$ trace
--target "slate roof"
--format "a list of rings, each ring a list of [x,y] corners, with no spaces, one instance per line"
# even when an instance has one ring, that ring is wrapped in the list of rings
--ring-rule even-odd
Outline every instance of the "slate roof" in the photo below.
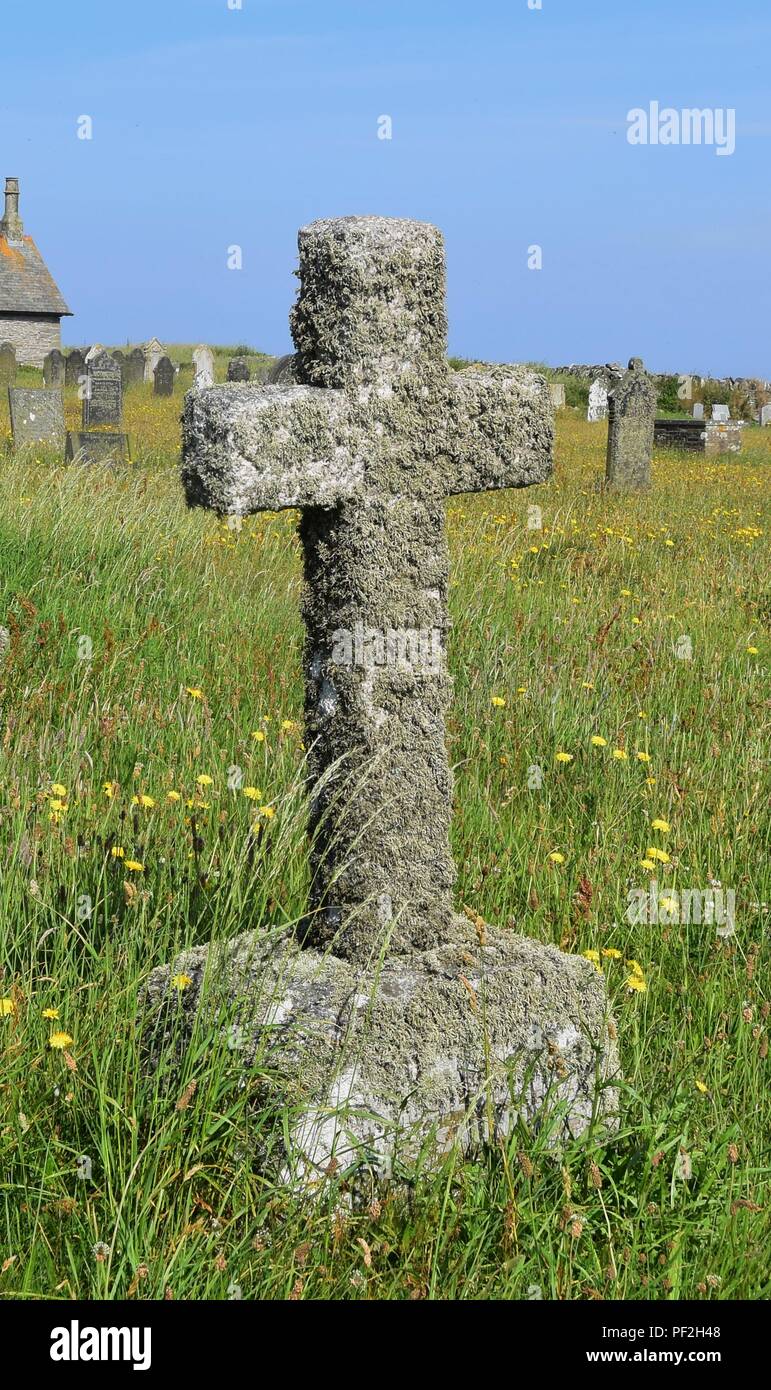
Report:
[[[71,315],[70,311],[49,272],[32,238],[26,235],[22,241],[10,243],[0,234],[0,313]]]

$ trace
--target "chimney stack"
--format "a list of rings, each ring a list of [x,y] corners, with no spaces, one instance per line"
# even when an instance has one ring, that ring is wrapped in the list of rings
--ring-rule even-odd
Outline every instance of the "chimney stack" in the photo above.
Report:
[[[5,187],[5,213],[0,223],[0,235],[4,236],[8,242],[21,242],[23,238],[23,224],[19,215],[19,178],[7,177]]]

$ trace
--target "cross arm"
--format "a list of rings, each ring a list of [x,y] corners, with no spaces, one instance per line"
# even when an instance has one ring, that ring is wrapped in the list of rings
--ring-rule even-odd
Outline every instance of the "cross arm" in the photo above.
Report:
[[[363,473],[363,462],[353,441],[345,398],[341,391],[300,386],[227,386],[188,391],[184,405],[182,479],[189,505],[206,507],[222,515],[246,515],[259,511],[313,506],[332,507],[355,494]]]
[[[451,391],[454,398],[447,443],[448,476],[447,493],[453,494],[530,486],[545,481],[551,475],[554,426],[554,410],[545,378],[523,368],[504,366],[485,370],[467,369],[451,377]]]

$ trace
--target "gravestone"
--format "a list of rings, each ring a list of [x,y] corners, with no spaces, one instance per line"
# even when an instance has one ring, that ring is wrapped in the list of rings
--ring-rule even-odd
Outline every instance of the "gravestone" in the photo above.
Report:
[[[142,347],[136,347],[126,356],[123,372],[123,381],[126,388],[142,384],[145,378],[145,355]]]
[[[293,1098],[286,1135],[285,1179],[307,1183],[351,1162],[387,1172],[395,1147],[406,1160],[427,1143],[432,1155],[457,1142],[464,1149],[509,1133],[516,1122],[562,1103],[554,1133],[578,1132],[612,1112],[616,1057],[602,976],[586,960],[454,912],[450,830],[452,781],[445,743],[445,719],[452,689],[447,664],[449,561],[444,502],[454,494],[540,484],[552,473],[553,412],[545,380],[520,367],[451,373],[446,355],[444,239],[434,226],[399,219],[356,217],[316,222],[300,232],[300,293],[291,317],[299,385],[212,387],[187,393],[184,410],[182,475],[188,501],[227,516],[297,508],[304,555],[305,701],[311,840],[310,911],[299,932],[253,933],[190,951],[151,975],[143,1000],[150,1056],[188,1036],[199,1007],[217,1030],[236,1028],[245,1066],[258,1062]],[[415,632],[429,638],[429,658],[406,645]],[[191,980],[181,993],[171,985],[178,972]],[[371,650],[353,652],[362,633]],[[202,996],[205,971],[213,989]]]
[[[606,386],[600,380],[595,380],[590,386],[587,417],[587,422],[598,422],[606,419],[608,411],[608,392]]]
[[[771,426],[771,403],[762,406],[759,415],[759,422],[761,427],[766,427]]]
[[[144,370],[144,378],[145,382],[149,383],[153,382],[155,369],[160,358],[165,355],[165,350],[163,346],[157,338],[153,338],[144,346],[144,357],[145,361]]]
[[[65,462],[70,463],[96,464],[105,465],[126,464],[130,463],[130,447],[128,434],[120,432],[96,431],[75,431],[67,433],[65,453]]]
[[[80,382],[80,378],[85,375],[85,358],[83,353],[78,349],[73,349],[67,354],[65,366],[65,386],[78,386]]]
[[[294,374],[295,354],[288,354],[278,358],[267,370],[264,377],[264,384],[295,384],[296,379]]]
[[[556,409],[565,407],[566,402],[565,387],[563,383],[550,382],[549,389],[552,403]]]
[[[699,402],[694,404],[693,409],[693,420],[704,421],[704,404]]]
[[[203,389],[214,385],[214,356],[209,346],[201,344],[193,351],[194,389]]]
[[[11,343],[7,342],[3,342],[0,346],[0,386],[12,386],[16,377],[17,365],[15,349]]]
[[[653,379],[645,372],[642,359],[634,358],[629,361],[629,370],[609,395],[609,420],[606,462],[606,485],[611,488],[626,491],[641,491],[650,487],[650,467],[653,447],[657,392]]]
[[[64,447],[65,427],[62,392],[57,389],[37,388],[10,388],[8,394],[12,430],[15,449],[43,444],[60,450]]]
[[[175,370],[170,358],[164,355],[157,362],[154,373],[154,394],[158,396],[171,396],[174,390]]]
[[[49,388],[60,388],[64,387],[65,371],[65,358],[59,349],[54,349],[44,358],[43,369],[44,384]]]
[[[107,425],[121,425],[123,416],[121,371],[119,364],[103,349],[89,360],[86,367],[87,382],[82,409],[82,426],[84,430]]]
[[[730,420],[730,409],[728,405],[722,404],[715,404],[712,408],[712,421],[718,423],[728,423]]]
[[[236,357],[229,360],[227,370],[227,378],[228,382],[248,382],[250,379],[250,371],[248,363],[244,357]]]

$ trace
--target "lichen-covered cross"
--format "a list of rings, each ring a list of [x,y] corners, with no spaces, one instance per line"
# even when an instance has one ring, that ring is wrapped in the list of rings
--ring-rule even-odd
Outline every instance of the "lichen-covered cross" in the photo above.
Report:
[[[444,508],[448,495],[541,484],[551,473],[553,409],[544,379],[525,370],[508,367],[452,373],[446,358],[445,264],[442,234],[429,224],[371,216],[318,221],[299,232],[300,294],[291,315],[296,386],[225,385],[188,393],[185,404],[183,476],[188,502],[229,516],[296,507],[304,555],[305,711],[311,782],[312,880],[308,943],[365,965],[377,952],[400,953],[436,946],[452,937],[454,867],[450,849],[451,779],[445,745],[445,714],[452,689],[446,662],[449,570]]]

